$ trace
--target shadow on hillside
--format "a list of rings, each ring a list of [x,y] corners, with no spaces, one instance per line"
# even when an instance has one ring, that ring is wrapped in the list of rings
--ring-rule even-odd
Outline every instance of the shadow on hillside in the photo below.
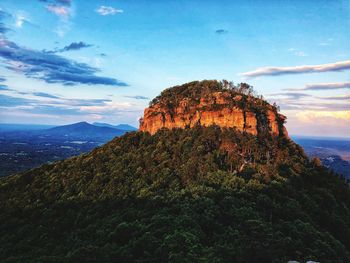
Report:
[[[288,260],[332,262],[350,262],[350,239],[349,210],[350,198],[347,186],[337,179],[333,178],[320,167],[317,174],[294,177],[284,183],[272,183],[261,189],[256,189],[252,186],[234,189],[229,189],[223,185],[212,183],[202,187],[198,184],[189,186],[180,194],[172,197],[156,196],[141,199],[133,198],[99,200],[86,197],[46,204],[19,206],[6,206],[6,200],[2,205],[0,216],[0,261],[5,262],[76,262],[80,260],[86,262],[271,262],[287,262]]]

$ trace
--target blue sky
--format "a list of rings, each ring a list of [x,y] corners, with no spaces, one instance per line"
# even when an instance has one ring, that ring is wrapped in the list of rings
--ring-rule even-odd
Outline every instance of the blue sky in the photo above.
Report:
[[[288,119],[287,127],[291,134],[334,136],[350,136],[350,1],[163,1],[120,0],[106,1],[50,0],[0,0],[0,122],[21,123],[63,124],[81,121],[138,124],[138,119],[150,100],[161,92],[164,88],[195,80],[210,79],[227,79],[238,83],[244,81],[249,83],[270,102],[277,102]]]

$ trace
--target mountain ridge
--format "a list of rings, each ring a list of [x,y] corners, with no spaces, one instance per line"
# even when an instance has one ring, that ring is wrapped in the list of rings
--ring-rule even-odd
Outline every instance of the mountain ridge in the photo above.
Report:
[[[101,132],[116,134],[118,133],[118,129],[107,127],[102,127],[96,126],[84,121],[80,122],[66,125],[56,126],[45,131],[48,133],[60,133],[77,134],[81,133],[86,135],[89,134],[97,134]],[[119,130],[120,134],[123,131]]]
[[[274,134],[270,125],[264,125],[256,134],[233,127],[214,125],[205,126],[197,123],[191,127],[162,127],[154,132],[144,131],[129,132],[88,153],[1,179],[0,186],[0,216],[0,260],[11,262],[57,262],[61,261],[72,262],[87,260],[94,262],[278,262],[298,261],[350,262],[350,187],[339,177],[325,169],[317,159],[310,161],[300,146],[295,143],[284,133]],[[180,86],[184,96],[194,91],[194,99],[202,82],[197,82],[198,90],[187,89],[184,85]],[[157,104],[161,100],[171,102],[174,97],[162,96],[151,102]],[[170,89],[165,92],[177,94],[177,90]],[[207,82],[203,82],[204,90]]]

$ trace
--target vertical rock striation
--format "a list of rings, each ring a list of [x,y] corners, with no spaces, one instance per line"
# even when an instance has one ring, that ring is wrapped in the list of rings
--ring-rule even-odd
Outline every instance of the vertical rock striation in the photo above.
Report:
[[[153,101],[149,107],[145,109],[143,118],[140,119],[140,131],[148,132],[152,134],[156,133],[160,128],[190,128],[197,125],[208,126],[215,125],[228,128],[235,128],[240,131],[256,135],[267,132],[275,136],[288,136],[287,132],[283,125],[285,121],[286,117],[278,113],[275,107],[263,100],[234,91],[216,87],[215,89],[208,87],[201,89],[197,87],[203,82],[196,82],[196,88],[195,92],[184,91],[183,87],[192,83],[168,89]],[[188,89],[193,88],[189,85]]]

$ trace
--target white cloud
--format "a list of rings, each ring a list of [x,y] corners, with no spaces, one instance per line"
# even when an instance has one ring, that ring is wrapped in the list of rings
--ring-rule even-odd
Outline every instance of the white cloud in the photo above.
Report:
[[[15,26],[19,28],[21,28],[23,24],[26,20],[26,18],[22,15],[16,15]]]
[[[70,14],[70,9],[67,7],[59,5],[54,4],[50,4],[46,6],[46,8],[49,12],[53,13],[58,16],[61,17],[67,18]]]
[[[25,23],[29,23],[30,24],[31,22],[29,18],[28,19],[28,14],[26,12],[19,10],[16,14],[11,17],[14,19],[14,26],[17,28],[22,28],[22,27]]]
[[[307,54],[302,51],[296,51],[294,54],[297,56],[304,57],[309,56]]]
[[[114,15],[118,13],[123,13],[123,10],[114,8],[112,7],[104,6],[100,6],[97,10],[96,8],[96,12],[103,16],[112,15]]]
[[[332,63],[327,64],[311,65],[307,65],[287,67],[264,67],[256,69],[256,70],[243,73],[239,74],[247,78],[252,78],[262,76],[275,76],[291,74],[310,73],[322,72],[339,71],[350,70],[350,60],[343,61]]]
[[[321,99],[330,100],[334,100],[338,101],[349,100],[350,102],[350,95],[342,95],[340,96],[336,96],[322,97],[318,97]]]
[[[288,115],[287,129],[290,134],[299,134],[314,136],[332,136],[336,137],[338,136],[342,137],[346,136],[348,137],[350,133],[350,110],[332,111],[304,110],[292,110],[284,113]]]
[[[306,84],[304,88],[296,89],[285,89],[291,91],[312,90],[326,90],[345,89],[350,89],[350,82],[341,82],[339,83],[322,83]]]
[[[346,122],[350,123],[350,111],[312,111],[309,110],[305,111],[301,111],[296,114],[297,118],[302,122],[311,122],[311,123],[315,121],[315,119],[323,120],[325,126],[329,120],[330,119],[348,121]]]
[[[74,16],[74,10],[72,6],[71,8],[71,4],[70,0],[64,0],[62,1],[57,1],[57,4],[53,3],[46,5],[46,8],[49,12],[54,14],[60,18],[60,20],[55,30],[54,31],[58,36],[62,37],[69,31],[71,27],[70,18]]]
[[[333,42],[333,38],[329,38],[324,41],[320,43],[319,42],[319,46],[327,46],[331,45],[331,42]]]
[[[311,84],[307,84],[303,90],[325,90],[342,89],[350,89],[350,82],[344,82],[342,83],[321,83]]]
[[[289,48],[288,51],[292,53],[296,56],[304,57],[308,56],[305,52],[298,50],[294,48]]]

